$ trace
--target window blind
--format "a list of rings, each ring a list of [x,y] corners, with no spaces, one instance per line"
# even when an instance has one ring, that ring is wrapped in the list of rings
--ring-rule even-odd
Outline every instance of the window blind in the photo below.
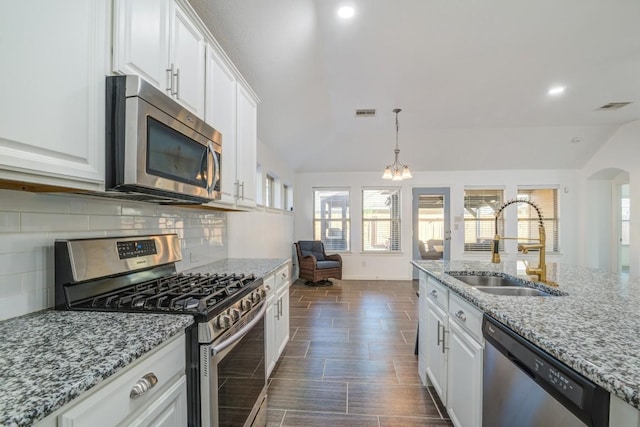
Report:
[[[503,190],[493,189],[468,189],[464,191],[464,247],[465,251],[482,251],[487,252],[492,250],[492,242],[495,235],[495,213],[503,204]],[[504,220],[502,216],[498,219],[498,234],[504,236]],[[504,249],[502,239],[500,242],[500,250]]]
[[[363,190],[362,217],[362,233],[363,251],[381,251],[398,252],[401,250],[400,203],[400,189],[396,188],[391,189],[387,188],[385,189],[367,189]]]
[[[540,208],[543,218],[543,223],[546,235],[546,252],[559,252],[559,228],[558,205],[557,189],[542,189],[520,188],[518,191],[518,199],[524,199],[533,202]],[[518,238],[524,239],[519,243],[527,243],[529,239],[535,239],[539,238],[539,233],[538,216],[536,210],[531,206],[524,203],[517,204],[518,220]]]
[[[323,242],[326,250],[333,251],[350,251],[350,194],[349,190],[339,189],[314,189],[314,232],[313,230],[314,240],[319,240]]]

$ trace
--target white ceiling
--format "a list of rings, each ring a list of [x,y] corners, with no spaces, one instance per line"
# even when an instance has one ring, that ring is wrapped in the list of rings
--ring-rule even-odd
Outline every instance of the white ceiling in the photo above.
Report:
[[[393,108],[400,107],[400,159],[415,171],[531,168],[581,168],[620,125],[640,118],[640,0],[457,0],[189,0],[260,98],[257,136],[280,154],[297,171],[380,171],[393,160],[395,137]],[[349,22],[337,18],[335,11],[342,4],[354,5],[357,14]],[[616,111],[594,111],[606,103],[627,101],[633,104]],[[552,98],[545,92],[556,83],[568,86],[564,95]],[[374,118],[355,118],[357,108],[375,108],[378,113]],[[570,143],[577,136],[581,143]]]

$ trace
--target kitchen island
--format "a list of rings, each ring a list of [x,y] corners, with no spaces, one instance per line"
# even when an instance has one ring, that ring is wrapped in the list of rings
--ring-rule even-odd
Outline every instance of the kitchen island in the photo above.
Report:
[[[484,293],[450,276],[447,272],[485,272],[510,275],[527,280],[522,263],[508,262],[497,264],[467,261],[412,261],[412,264],[518,334],[591,380],[633,407],[640,408],[640,323],[637,316],[640,309],[640,282],[624,280],[613,274],[582,267],[548,263],[548,279],[559,284],[558,288],[549,288],[539,283],[533,284],[537,288],[566,295],[543,297],[504,296]]]

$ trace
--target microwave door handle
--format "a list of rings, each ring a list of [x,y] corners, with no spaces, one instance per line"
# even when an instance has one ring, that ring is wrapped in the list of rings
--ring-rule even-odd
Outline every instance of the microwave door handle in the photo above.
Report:
[[[219,154],[212,148],[212,155],[214,162],[214,169],[212,179],[212,186],[211,191],[213,192],[220,179],[220,165]]]
[[[207,162],[207,169],[206,186],[209,197],[211,196],[213,189],[214,162],[212,161],[213,153],[213,148],[211,142],[209,141],[206,148]]]

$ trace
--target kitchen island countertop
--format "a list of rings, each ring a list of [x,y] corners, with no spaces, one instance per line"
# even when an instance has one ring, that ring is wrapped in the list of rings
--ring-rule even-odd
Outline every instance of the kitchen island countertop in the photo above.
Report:
[[[640,322],[637,317],[640,312],[640,282],[626,280],[617,275],[588,268],[552,263],[547,263],[549,279],[559,284],[558,290],[569,294],[564,296],[539,297],[501,296],[484,293],[446,274],[448,272],[485,272],[502,273],[522,278],[521,264],[516,262],[495,264],[484,262],[462,261],[412,261],[413,265],[433,277],[482,310],[534,344],[613,394],[640,410]],[[544,288],[543,284],[535,284],[540,288]]]

